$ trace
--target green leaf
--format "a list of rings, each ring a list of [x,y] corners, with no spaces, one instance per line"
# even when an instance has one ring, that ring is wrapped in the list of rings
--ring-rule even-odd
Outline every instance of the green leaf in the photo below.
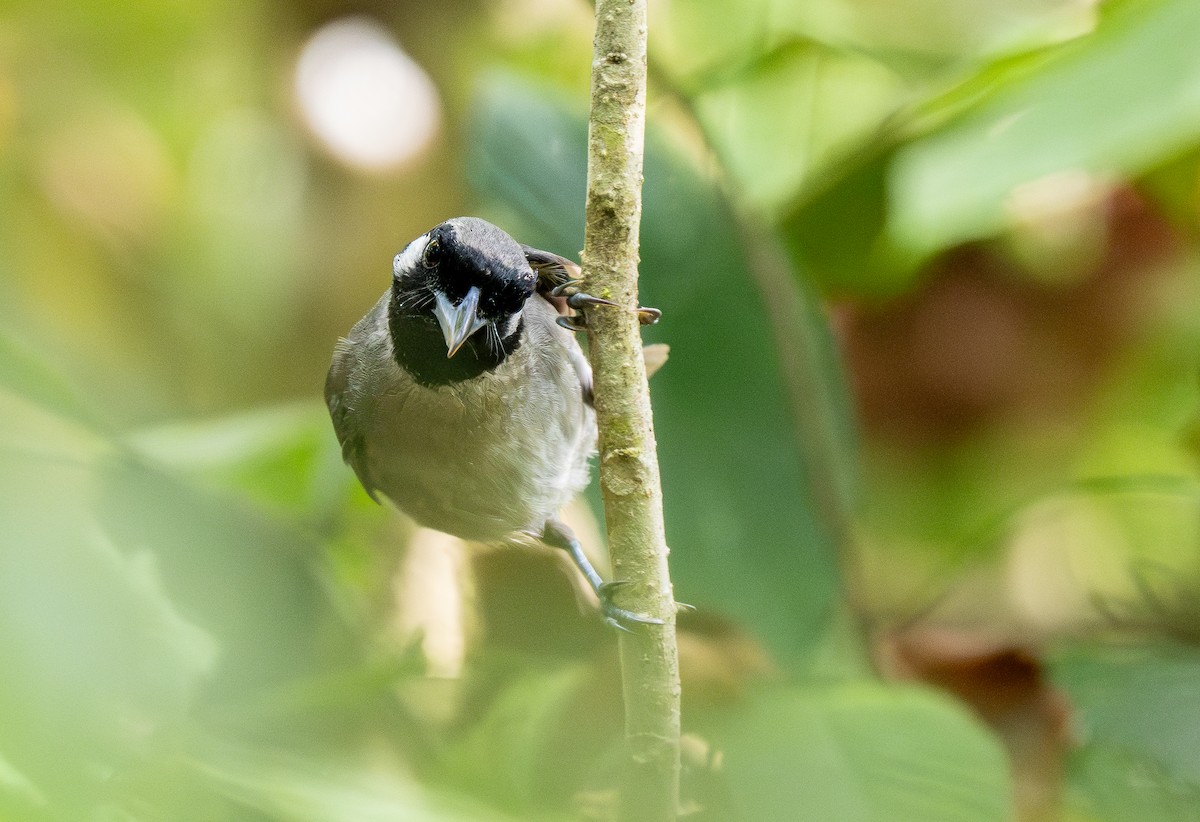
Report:
[[[96,421],[94,416],[81,400],[77,392],[67,379],[41,357],[30,347],[23,344],[13,337],[5,329],[0,329],[0,386],[14,394],[36,403],[73,421],[94,425]]]
[[[884,233],[887,216],[887,166],[890,155],[877,146],[868,156],[856,158],[839,168],[837,176],[824,187],[801,199],[780,220],[780,231],[792,257],[829,292],[882,296],[896,293],[911,282],[914,272],[911,262],[895,252]]]
[[[998,743],[980,724],[948,700],[921,690],[857,683],[828,690],[780,689],[757,694],[714,727],[713,741],[723,752],[723,766],[737,820],[809,819],[836,822],[1006,822],[1012,818],[1006,757]]]
[[[706,88],[696,97],[697,111],[726,168],[738,184],[739,191],[751,203],[767,211],[777,210],[826,169],[847,157],[852,148],[871,135],[888,115],[897,110],[907,95],[898,77],[880,63],[813,43],[799,43],[776,51],[733,80]]]
[[[662,62],[671,67],[690,63],[683,53],[711,58],[741,38],[748,39],[731,71],[728,59],[718,63],[724,71],[691,80],[686,92],[741,196],[769,213],[776,211],[852,160],[852,153],[883,131],[888,120],[911,102],[929,96],[931,84],[904,78],[905,71],[938,76],[934,89],[946,85],[945,75],[961,74],[965,65],[1080,35],[1094,25],[1095,9],[1055,0],[1031,0],[999,8],[986,0],[911,0],[899,3],[848,3],[843,0],[823,0],[813,3],[747,3],[744,13],[731,15],[719,4],[687,3],[669,15],[700,26],[686,35],[693,45],[687,51],[668,48]],[[668,45],[681,34],[673,30],[667,37]],[[757,16],[758,25],[746,25]]]
[[[214,694],[244,696],[250,691],[323,671],[356,650],[346,623],[333,607],[322,571],[320,543],[312,535],[238,497],[199,488],[171,474],[129,459],[106,462],[98,472],[94,506],[99,525],[117,545],[135,545],[154,553],[169,595],[222,643],[222,663],[215,673]]]
[[[521,672],[489,703],[483,716],[447,751],[442,768],[461,789],[521,816],[569,805],[572,796],[585,787],[604,783],[606,775],[601,766],[604,755],[620,749],[621,718],[617,676],[602,676],[597,687],[596,665],[575,664],[548,671]],[[597,692],[613,695],[611,699],[597,698]]]
[[[664,309],[664,320],[645,337],[672,345],[671,359],[651,384],[676,596],[701,608],[715,608],[743,620],[789,668],[805,666],[834,622],[839,593],[835,553],[818,525],[786,397],[784,378],[758,286],[740,246],[731,214],[712,186],[652,135],[647,148],[641,245],[642,301]],[[481,96],[473,131],[472,181],[492,205],[493,216],[524,242],[573,257],[582,244],[586,146],[584,118],[547,99],[546,92],[509,81],[489,83]],[[844,402],[845,388],[830,345],[822,354],[832,402]],[[828,336],[818,311],[807,318],[815,327],[796,331],[812,337]],[[844,475],[853,476],[849,448],[842,447]],[[850,425],[845,403],[839,417]]]
[[[1092,4],[1065,0],[1011,0],[1002,4],[986,0],[813,0],[803,3],[774,0],[779,25],[829,43],[870,54],[895,67],[924,74],[945,73],[970,63],[1047,45],[1084,34],[1094,23],[1096,11]]]
[[[1101,822],[1200,822],[1200,787],[1171,778],[1158,764],[1116,747],[1089,745],[1071,754],[1068,765],[1065,805],[1086,819]]]
[[[1083,768],[1081,790],[1097,800],[1104,795],[1096,792],[1101,787],[1110,794],[1126,796],[1122,801],[1137,802],[1139,774],[1152,773],[1164,785],[1172,785],[1193,796],[1200,796],[1200,759],[1197,755],[1200,703],[1197,697],[1197,685],[1200,681],[1200,654],[1192,647],[1161,645],[1134,647],[1080,647],[1064,653],[1053,664],[1054,678],[1071,697],[1078,734],[1087,751],[1098,751],[1109,771],[1122,761],[1121,778],[1103,785],[1090,778],[1091,766]]]
[[[801,4],[790,0],[694,0],[689,2],[651,3],[652,59],[695,90],[703,91],[714,75],[727,76],[777,47],[807,40],[876,58],[909,75],[923,77],[961,70],[964,65],[1065,40],[1090,30],[1097,13],[1092,5],[1069,0],[1012,0],[1001,5],[987,0],[810,0]]]
[[[1142,181],[1142,188],[1154,198],[1155,202],[1171,219],[1174,225],[1194,241],[1200,222],[1197,212],[1200,207],[1200,203],[1195,195],[1195,181],[1200,175],[1200,145],[1181,156],[1170,158],[1162,165],[1150,171]]]
[[[263,752],[220,751],[208,754],[198,766],[202,775],[215,789],[246,809],[260,812],[268,819],[278,822],[483,822],[501,822],[509,817],[463,799],[427,790],[406,778],[385,762],[368,765],[349,762],[311,760],[293,756],[271,756]]]
[[[346,488],[353,479],[345,467],[324,406],[316,401],[263,408],[208,420],[178,421],[140,431],[124,438],[138,453],[210,488],[242,492],[249,498],[305,519],[335,511],[344,502]]]
[[[1111,6],[1097,32],[1065,46],[1036,70],[1019,77],[949,127],[903,148],[896,157],[888,179],[892,206],[887,231],[896,242],[918,256],[928,256],[949,245],[994,234],[1008,225],[1018,204],[1013,195],[1019,186],[1040,181],[1059,192],[1079,183],[1137,175],[1200,141],[1200,53],[1194,33],[1200,29],[1200,5],[1191,0],[1129,0]]]
[[[17,819],[33,821],[47,819],[48,804],[44,795],[27,777],[6,760],[0,751],[0,819]]]
[[[0,679],[0,751],[55,808],[84,807],[109,770],[139,756],[154,737],[184,718],[216,663],[219,647],[213,636],[190,617],[168,594],[157,558],[140,544],[119,544],[99,524],[92,509],[100,467],[110,459],[112,449],[41,408],[0,394],[6,440],[29,442],[26,448],[0,443],[0,521],[5,524],[0,550],[0,669],[6,672]]]
[[[649,4],[650,30],[654,32],[651,59],[685,82],[702,88],[706,85],[705,78],[713,73],[726,73],[758,57],[773,45],[778,33],[772,31],[770,7],[772,0],[732,0],[728,2],[662,2]]]
[[[828,289],[881,296],[894,293],[911,282],[918,259],[884,233],[886,162],[904,134],[923,133],[1012,80],[1011,56],[1078,37],[1095,27],[1096,8],[1066,0],[1026,0],[998,5],[987,0],[906,0],[890,2],[744,0],[730,4],[698,2],[661,4],[652,58],[688,97],[741,196],[767,213],[782,217],[795,259]]]
[[[115,770],[134,769],[175,736],[209,699],[250,696],[255,690],[322,670],[357,649],[330,604],[313,560],[320,555],[313,539],[263,514],[245,501],[200,491],[170,474],[138,462],[114,441],[0,388],[0,520],[5,526],[0,550],[0,671],[0,753],[45,797],[48,807],[64,818],[80,819],[91,813]]]

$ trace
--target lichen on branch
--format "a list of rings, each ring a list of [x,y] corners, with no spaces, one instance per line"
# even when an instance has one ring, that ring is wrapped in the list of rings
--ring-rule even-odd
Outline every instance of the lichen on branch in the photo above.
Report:
[[[627,775],[622,796],[622,819],[650,822],[675,819],[678,807],[680,699],[674,618],[676,607],[668,571],[659,469],[639,325],[634,309],[638,303],[638,255],[646,92],[646,0],[597,0],[589,130],[585,245],[582,262],[588,291],[615,302],[625,310],[599,308],[588,312],[589,352],[595,374],[595,402],[599,428],[600,476],[614,577],[627,583],[618,592],[622,607],[664,620],[662,626],[648,626],[620,639],[628,753]]]

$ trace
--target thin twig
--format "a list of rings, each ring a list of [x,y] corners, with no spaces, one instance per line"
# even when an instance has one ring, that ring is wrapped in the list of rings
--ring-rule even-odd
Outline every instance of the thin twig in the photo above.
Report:
[[[627,310],[598,308],[588,312],[590,356],[595,373],[595,402],[600,433],[600,472],[609,542],[616,578],[626,582],[618,594],[622,607],[664,620],[662,626],[649,626],[620,638],[629,766],[622,795],[622,819],[649,822],[675,819],[678,809],[680,697],[674,623],[675,604],[668,572],[659,470],[638,320],[633,310],[637,305],[638,252],[646,93],[646,0],[599,0],[592,72],[585,243],[583,262],[587,289]]]

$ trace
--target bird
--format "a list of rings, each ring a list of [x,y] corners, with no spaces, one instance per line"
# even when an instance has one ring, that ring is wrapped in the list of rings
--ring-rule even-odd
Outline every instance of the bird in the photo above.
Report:
[[[613,597],[623,582],[605,582],[592,565],[571,529],[558,518],[561,508],[587,486],[598,433],[592,401],[592,370],[572,332],[586,328],[584,316],[572,312],[595,306],[618,307],[610,301],[591,296],[579,288],[579,266],[567,258],[519,243],[499,227],[477,217],[458,217],[441,223],[407,244],[393,259],[391,287],[335,346],[324,395],[344,459],[373,500],[387,499],[419,524],[471,541],[504,544],[542,543],[566,551],[598,597],[603,619],[624,632],[664,621],[619,607]],[[637,315],[643,324],[655,323],[662,312],[639,306]]]

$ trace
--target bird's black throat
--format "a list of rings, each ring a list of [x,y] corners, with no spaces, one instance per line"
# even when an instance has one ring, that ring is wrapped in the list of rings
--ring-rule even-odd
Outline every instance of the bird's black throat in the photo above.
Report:
[[[415,309],[405,305],[405,294],[394,287],[388,307],[388,322],[395,362],[423,386],[444,386],[472,379],[496,368],[519,347],[524,330],[522,318],[515,332],[503,340],[499,347],[485,338],[486,330],[482,330],[468,340],[453,357],[447,357],[447,350],[441,328],[429,308]]]

